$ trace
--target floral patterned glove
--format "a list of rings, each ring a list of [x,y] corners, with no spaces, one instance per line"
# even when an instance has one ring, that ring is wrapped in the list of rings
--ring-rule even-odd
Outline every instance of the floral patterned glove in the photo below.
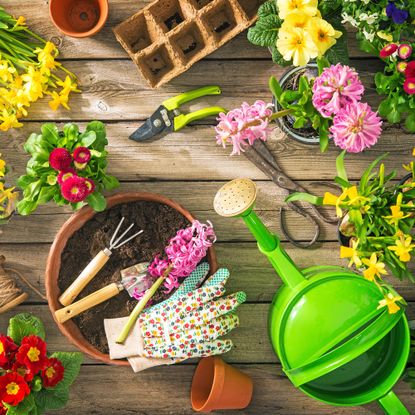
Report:
[[[160,364],[170,364],[193,357],[199,357],[225,353],[232,348],[232,342],[228,340],[220,340],[219,337],[224,336],[240,323],[234,311],[246,298],[245,293],[239,292],[223,298],[226,282],[229,277],[229,270],[221,269],[207,280],[203,286],[196,289],[197,285],[203,280],[208,271],[208,264],[201,264],[190,276],[186,278],[180,288],[167,300],[148,309],[141,314],[135,327],[124,345],[119,345],[114,342],[118,334],[116,328],[121,326],[126,319],[117,319],[105,320],[105,326],[110,349],[110,358],[121,358],[128,357],[135,371]]]

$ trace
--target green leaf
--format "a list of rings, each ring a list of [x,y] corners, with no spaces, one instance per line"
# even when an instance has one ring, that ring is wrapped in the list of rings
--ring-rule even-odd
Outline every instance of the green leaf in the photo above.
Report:
[[[112,190],[118,188],[120,185],[118,179],[113,176],[109,175],[103,177],[102,182],[106,190]]]
[[[17,184],[20,188],[24,188],[29,185],[37,179],[33,177],[28,175],[22,175],[24,176],[20,176],[17,181]]]
[[[323,57],[317,59],[318,71],[319,74],[321,75],[325,68],[330,67],[330,63],[327,58],[323,56]]]
[[[39,194],[41,187],[42,183],[41,180],[36,180],[38,181],[33,182],[27,186],[23,189],[25,199],[33,201],[35,197]]]
[[[295,192],[288,196],[285,200],[285,202],[289,202],[302,201],[310,203],[316,205],[322,205],[323,199],[322,197],[318,197],[307,193]]]
[[[87,131],[85,132],[79,136],[79,138],[81,141],[81,145],[85,147],[89,147],[96,141],[97,137],[96,133],[93,131]]]
[[[280,97],[283,92],[283,91],[279,82],[274,76],[271,76],[269,80],[269,88],[275,98],[279,101]]]
[[[62,388],[68,389],[73,383],[79,374],[82,362],[83,362],[83,357],[82,353],[78,352],[55,352],[50,356],[60,360],[63,365],[65,369],[64,373],[64,377],[57,387]]]
[[[34,399],[36,403],[36,405],[44,410],[52,410],[61,409],[66,406],[69,399],[69,393],[68,389],[62,388],[55,388],[53,389],[43,389],[38,392],[33,392]]]
[[[54,146],[56,146],[58,142],[59,138],[59,133],[58,129],[56,125],[52,123],[44,123],[41,128],[42,136],[48,143]]]
[[[409,113],[405,121],[405,126],[408,131],[414,133],[415,131],[415,112],[413,111]]]
[[[264,3],[259,7],[258,11],[258,15],[259,19],[273,14],[278,15],[278,11],[275,0],[271,0]]]
[[[38,204],[37,202],[23,199],[24,200],[19,201],[16,206],[17,210],[20,215],[25,216],[29,215],[37,208]]]
[[[104,151],[105,147],[108,143],[108,141],[106,137],[106,131],[105,124],[99,121],[93,121],[87,124],[86,131],[91,131],[95,132],[96,136],[96,140],[94,144],[93,148],[98,151]]]
[[[23,147],[26,153],[30,153],[31,155],[34,151],[34,148],[36,144],[38,136],[41,137],[41,136],[35,133],[32,133],[27,140]]]
[[[344,164],[344,158],[346,154],[346,152],[344,149],[336,159],[336,166],[337,174],[339,177],[347,182],[348,182],[347,173]]]
[[[321,118],[321,124],[319,128],[319,133],[320,141],[319,139],[320,148],[321,152],[325,152],[327,150],[329,143],[329,126],[328,119],[324,118]]]
[[[7,412],[7,415],[28,415],[35,405],[35,401],[33,395],[31,394],[27,396],[16,406],[12,406],[7,404],[3,404],[8,408]]]
[[[52,199],[55,193],[59,191],[57,184],[52,186],[43,186],[40,191],[38,198],[37,203],[40,204],[46,203]]]
[[[364,192],[369,181],[370,176],[373,170],[380,161],[386,157],[387,157],[388,153],[386,153],[376,158],[365,170],[362,176],[361,177],[359,184],[359,190],[361,193]]]
[[[100,193],[96,191],[87,197],[86,201],[95,211],[100,212],[105,210],[106,206],[106,200],[104,196]]]
[[[20,344],[22,340],[25,336],[35,335],[45,340],[45,330],[42,321],[38,318],[29,313],[20,313],[13,317],[9,321],[9,325],[7,331],[7,335],[11,337],[15,343]]]
[[[299,129],[303,128],[307,121],[307,119],[303,117],[298,117],[295,121],[293,125],[293,126],[295,129]]]
[[[70,123],[69,123],[64,126],[63,131],[66,138],[67,136],[68,141],[71,142],[75,142],[78,138],[79,132],[79,128],[76,124]]]
[[[274,15],[269,15],[257,21],[256,25],[248,30],[248,40],[255,45],[262,46],[272,46],[276,44],[278,36],[279,29],[281,25],[281,21],[278,16]]]

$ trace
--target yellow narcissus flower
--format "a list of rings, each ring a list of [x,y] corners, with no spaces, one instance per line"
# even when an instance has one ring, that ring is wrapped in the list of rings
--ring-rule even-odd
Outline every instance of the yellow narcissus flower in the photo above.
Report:
[[[357,249],[358,248],[359,240],[355,241],[352,241],[352,247],[348,247],[342,246],[340,248],[340,258],[351,258],[349,263],[348,265],[350,268],[353,264],[357,266],[355,267],[359,267],[362,265],[362,261],[359,256],[359,253]]]
[[[342,32],[334,29],[332,25],[325,20],[318,17],[312,17],[309,21],[307,26],[307,30],[310,34],[318,50],[318,57],[322,57],[326,52],[329,49],[336,44],[336,39],[342,36]]]
[[[59,94],[55,91],[51,92],[52,99],[49,103],[50,108],[54,111],[56,111],[59,107],[61,105],[67,109],[71,109],[68,105],[69,96],[68,95],[69,92],[64,94]]]
[[[384,219],[387,219],[389,223],[395,226],[398,226],[399,221],[410,216],[410,214],[404,215],[404,212],[401,211],[401,206],[399,205],[394,205],[390,207],[391,211],[392,214],[388,216],[384,216]]]
[[[392,293],[388,293],[385,297],[384,299],[379,301],[379,305],[377,308],[379,309],[383,307],[387,306],[390,314],[394,314],[400,310],[400,307],[395,303],[402,300],[402,297],[398,295],[393,295]]]
[[[0,121],[3,121],[0,125],[0,130],[2,131],[6,131],[11,128],[17,128],[22,126],[23,124],[18,121],[16,114],[11,113],[10,115],[7,110],[3,109],[2,113],[0,116]]]
[[[318,50],[309,33],[303,29],[294,27],[292,28],[287,28],[279,31],[279,36],[277,42],[277,48],[278,50],[286,61],[293,61],[293,66],[304,66],[312,59],[316,58],[318,54]]]
[[[71,77],[67,75],[64,81],[60,80],[59,80],[55,83],[63,88],[62,89],[61,93],[68,94],[71,92],[80,92],[80,90],[78,88],[76,81],[74,81]]]
[[[35,101],[39,98],[43,97],[43,91],[44,85],[47,81],[47,78],[39,71],[33,66],[30,66],[27,73],[22,75],[21,77],[24,82],[23,88],[28,97],[31,101]]]
[[[363,264],[367,266],[368,267],[363,273],[364,277],[370,281],[375,281],[376,277],[381,277],[382,274],[386,276],[387,272],[385,269],[385,264],[381,262],[378,262],[377,256],[376,253],[372,253],[370,259],[364,258],[362,260]]]
[[[400,261],[405,262],[409,262],[411,258],[410,252],[412,251],[415,246],[415,244],[412,244],[412,237],[408,235],[409,236],[402,236],[397,240],[396,241],[394,246],[389,246],[388,249],[395,252],[397,256],[399,256]]]
[[[24,16],[19,16],[17,20],[16,21],[16,25],[23,26],[25,26],[26,22],[26,20]]]
[[[289,14],[293,12],[302,12],[310,16],[315,16],[318,11],[318,0],[277,0],[277,5],[279,12],[279,17],[282,19],[286,19]]]

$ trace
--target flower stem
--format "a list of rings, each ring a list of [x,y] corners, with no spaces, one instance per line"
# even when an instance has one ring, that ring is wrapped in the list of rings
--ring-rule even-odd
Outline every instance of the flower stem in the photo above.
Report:
[[[280,118],[281,118],[288,115],[292,113],[294,111],[291,109],[285,109],[278,112],[272,114],[269,118],[270,121]]]
[[[116,341],[117,344],[124,344],[137,319],[139,315],[145,307],[148,302],[153,296],[157,290],[164,281],[174,267],[171,264],[164,272],[162,276],[159,277],[149,290],[148,289],[142,299],[140,300],[131,313],[128,320]]]

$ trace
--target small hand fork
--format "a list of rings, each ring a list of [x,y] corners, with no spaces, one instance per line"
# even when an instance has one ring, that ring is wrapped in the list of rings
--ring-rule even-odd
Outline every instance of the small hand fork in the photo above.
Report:
[[[110,241],[109,247],[99,252],[65,291],[59,298],[59,301],[62,305],[67,306],[71,304],[85,287],[105,265],[109,259],[114,249],[117,249],[124,245],[142,233],[143,229],[124,240],[127,234],[133,227],[134,223],[129,226],[122,234],[121,236],[117,237],[125,218],[123,217],[117,227]]]

